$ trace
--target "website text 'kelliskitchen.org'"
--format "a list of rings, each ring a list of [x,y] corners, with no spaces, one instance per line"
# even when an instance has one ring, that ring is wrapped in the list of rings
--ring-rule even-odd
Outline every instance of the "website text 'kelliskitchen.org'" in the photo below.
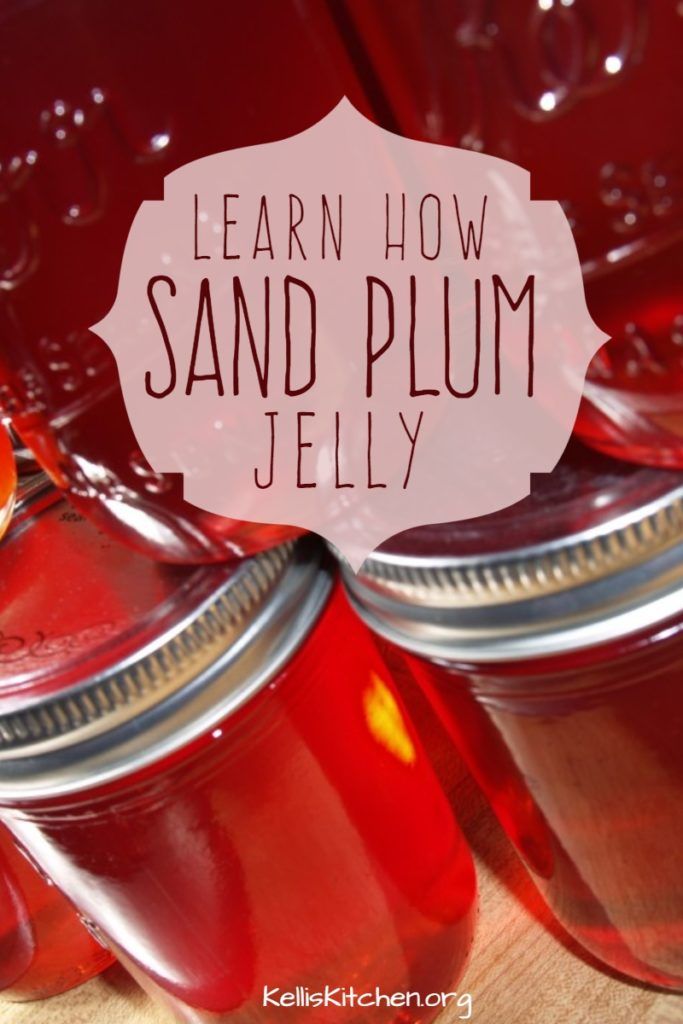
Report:
[[[363,1008],[384,1006],[394,1008],[408,1009],[456,1007],[460,1012],[452,1019],[467,1020],[472,1019],[473,1005],[472,994],[463,992],[439,992],[427,993],[412,991],[384,992],[379,988],[359,990],[352,986],[340,986],[326,985],[317,991],[305,986],[296,986],[292,989],[287,990],[277,987],[264,986],[262,1005],[286,1008],[354,1007]]]

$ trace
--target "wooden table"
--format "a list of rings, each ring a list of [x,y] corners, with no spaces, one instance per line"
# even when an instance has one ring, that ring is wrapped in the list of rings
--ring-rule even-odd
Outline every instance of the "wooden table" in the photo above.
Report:
[[[480,919],[471,962],[458,990],[473,993],[473,1024],[683,1024],[683,997],[655,991],[602,972],[556,924],[470,780],[462,774],[453,789],[462,825],[475,853],[480,884]],[[0,1024],[169,1024],[169,1014],[153,1005],[121,968],[115,967],[99,978],[67,994],[40,1003],[5,1005],[0,1009]],[[459,1010],[446,1009],[439,1024],[455,1024]]]

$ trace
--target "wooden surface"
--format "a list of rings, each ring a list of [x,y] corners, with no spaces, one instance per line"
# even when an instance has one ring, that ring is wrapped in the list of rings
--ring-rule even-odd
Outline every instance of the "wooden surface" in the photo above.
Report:
[[[557,927],[492,816],[468,779],[461,777],[454,794],[461,822],[475,853],[480,885],[480,910],[477,934],[470,965],[458,988],[472,993],[475,1024],[683,1024],[683,997],[660,992],[605,974]],[[0,1024],[169,1024],[169,1014],[153,1005],[118,966],[73,992],[40,1003],[0,1005]],[[439,1024],[455,1024],[459,1011],[445,1010]],[[311,1023],[315,1022],[315,1010],[311,1010]]]

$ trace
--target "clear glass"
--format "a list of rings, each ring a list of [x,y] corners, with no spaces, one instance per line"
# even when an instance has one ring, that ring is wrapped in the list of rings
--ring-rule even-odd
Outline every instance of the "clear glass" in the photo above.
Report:
[[[465,966],[472,938],[475,880],[472,861],[448,803],[371,636],[357,621],[338,590],[302,649],[273,683],[202,739],[165,761],[109,786],[67,798],[0,810],[4,820],[65,892],[101,930],[124,963],[147,988],[188,1022],[289,1020],[427,1021],[439,1008],[354,1007],[263,1007],[264,987],[292,993],[299,986],[312,993],[329,986],[365,991],[433,993],[452,991]]]
[[[113,963],[113,956],[87,930],[74,909],[48,879],[37,872],[15,845],[10,834],[0,825],[0,1000],[31,1001],[55,995],[81,984]]]
[[[523,662],[490,665],[435,663],[395,650],[391,656],[403,658],[437,712],[553,911],[570,933],[600,960],[625,974],[657,986],[683,990],[683,742],[683,702],[680,697],[683,668],[683,622],[673,622],[653,632],[581,652]]]

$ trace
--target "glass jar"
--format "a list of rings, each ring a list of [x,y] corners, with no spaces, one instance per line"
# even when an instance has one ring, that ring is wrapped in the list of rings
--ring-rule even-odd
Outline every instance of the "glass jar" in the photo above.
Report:
[[[411,993],[410,1020],[431,1020],[441,1004],[430,1000],[451,990],[464,968],[472,937],[475,884],[472,860],[444,794],[373,639],[349,609],[318,541],[309,537],[228,567],[169,567],[120,548],[60,502],[50,505],[7,546],[1,587],[6,593],[35,579],[28,599],[1,601],[0,628],[22,640],[13,669],[0,691],[0,819],[98,931],[136,978],[186,1021],[273,1020],[273,1001],[285,997],[287,1020],[309,1020],[315,992],[385,994],[377,1007],[367,1004],[362,1020],[394,1021],[400,1011],[383,1000]],[[357,1020],[360,1010],[349,1003],[316,1010],[318,1020]]]
[[[114,962],[111,953],[89,933],[74,909],[49,879],[38,872],[16,847],[10,834],[0,825],[0,1000],[17,1001],[37,1000],[64,992],[95,976]]]
[[[114,962],[111,953],[89,933],[74,909],[49,879],[35,868],[16,846],[10,833],[0,824],[0,1000],[29,1001],[56,995],[80,984],[99,973]],[[23,480],[18,490],[11,532],[0,552],[0,565],[4,565],[4,554],[15,542],[14,536],[42,503],[51,501],[54,493],[43,476],[40,480]],[[8,671],[17,648],[18,637],[4,632],[0,633],[0,679]],[[0,455],[4,456],[5,433],[0,433]],[[8,440],[7,444],[13,473],[14,461]],[[12,486],[10,505],[14,505],[15,490]]]
[[[683,42],[683,8],[678,0],[517,0],[512,4],[501,0],[403,0],[389,5],[381,0],[348,0],[337,17],[351,52],[363,52],[369,95],[384,124],[411,136],[487,152],[529,168],[533,198],[562,200],[573,229],[583,268],[589,309],[598,325],[613,337],[592,362],[576,427],[583,440],[606,452],[632,461],[683,468],[683,303],[679,278],[683,257],[683,149],[679,127],[683,116],[683,86],[678,69]]]
[[[123,403],[115,361],[107,346],[87,329],[107,314],[115,295],[124,243],[139,203],[162,194],[164,177],[179,166],[209,153],[275,140],[304,129],[328,112],[345,92],[353,92],[348,65],[323,5],[259,0],[244,5],[208,0],[192,7],[181,0],[148,0],[133,13],[126,5],[97,0],[17,0],[2,7],[0,26],[4,41],[0,90],[12,100],[3,106],[0,151],[0,335],[0,408],[58,486],[67,491],[76,506],[112,535],[157,559],[173,562],[210,562],[254,552],[298,533],[293,527],[236,521],[212,515],[184,501],[181,476],[155,473],[139,449]]]
[[[367,560],[359,575],[346,574],[347,585],[360,616],[386,641],[388,657],[407,663],[441,718],[559,921],[592,953],[618,971],[659,986],[683,989],[683,876],[680,869],[683,844],[683,706],[680,683],[683,666],[683,475],[621,464],[573,444],[553,474],[536,477],[530,497],[508,510],[467,522],[426,527],[398,535]]]

